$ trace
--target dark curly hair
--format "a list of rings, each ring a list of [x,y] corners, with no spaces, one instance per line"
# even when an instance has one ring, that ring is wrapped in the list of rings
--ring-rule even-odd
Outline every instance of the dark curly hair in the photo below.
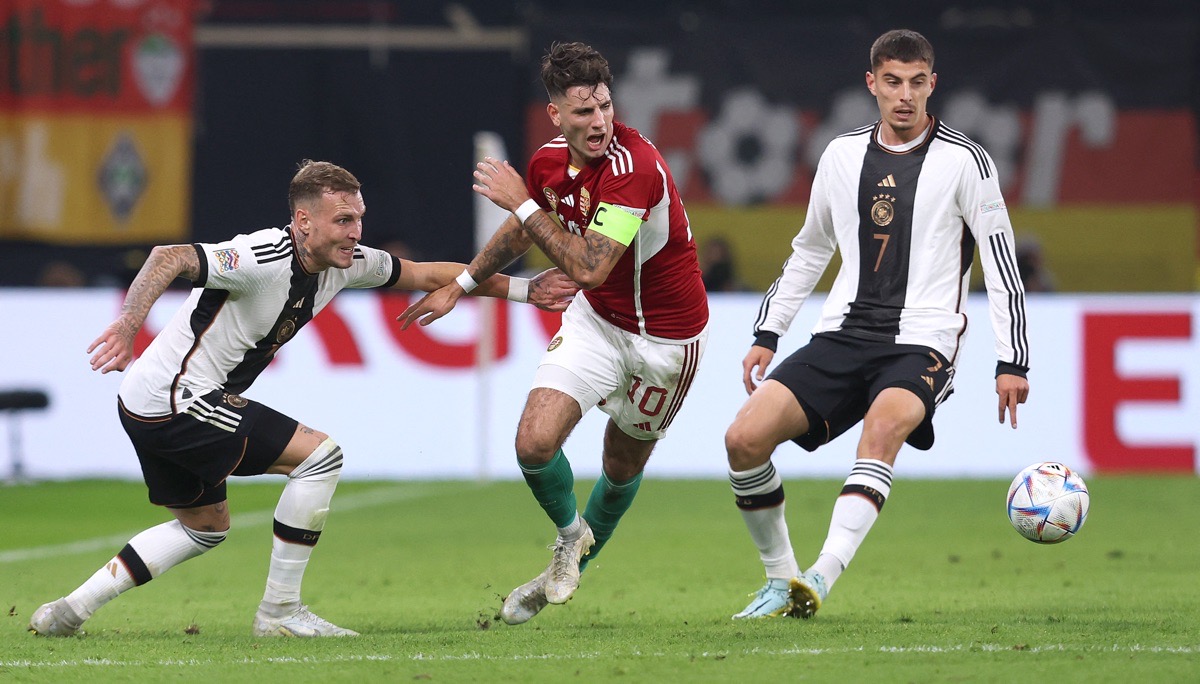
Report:
[[[612,87],[612,75],[607,61],[600,53],[590,46],[580,42],[562,43],[555,42],[541,60],[541,78],[548,95],[552,99],[563,96],[570,87],[581,86],[595,88],[602,84]]]

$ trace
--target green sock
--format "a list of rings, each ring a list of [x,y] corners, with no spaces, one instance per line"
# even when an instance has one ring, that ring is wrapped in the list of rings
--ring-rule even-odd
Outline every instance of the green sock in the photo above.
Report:
[[[583,517],[594,532],[595,542],[590,551],[580,562],[580,569],[584,569],[590,560],[595,558],[613,533],[620,519],[630,507],[639,488],[642,477],[642,472],[625,483],[614,483],[602,472],[591,493]]]
[[[563,451],[559,449],[548,463],[537,465],[531,465],[517,461],[527,483],[535,497],[553,522],[559,528],[566,527],[572,523],[577,513],[577,503],[573,488],[574,484],[573,472]]]

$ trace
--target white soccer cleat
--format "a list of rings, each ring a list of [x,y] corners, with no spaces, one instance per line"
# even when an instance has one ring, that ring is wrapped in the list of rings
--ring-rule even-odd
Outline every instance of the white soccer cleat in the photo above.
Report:
[[[76,635],[84,621],[70,606],[64,597],[41,606],[34,612],[28,627],[29,631],[37,635],[62,637]]]
[[[511,625],[521,624],[531,619],[550,603],[545,594],[545,584],[549,574],[549,567],[535,578],[516,588],[505,598],[501,611],[501,617],[506,624]]]
[[[307,606],[302,605],[296,612],[281,618],[273,618],[265,615],[260,611],[256,614],[253,624],[253,635],[260,637],[302,637],[300,638],[358,636],[358,632],[339,627],[309,611]]]
[[[792,610],[793,604],[792,596],[790,592],[790,581],[786,579],[768,579],[766,584],[752,595],[753,599],[742,611],[732,616],[733,619],[762,618],[778,617],[789,614]]]
[[[579,562],[595,543],[594,535],[586,520],[580,518],[581,534],[574,540],[558,539],[555,544],[553,558],[547,570],[549,574],[545,583],[545,596],[549,603],[562,604],[568,601],[578,587],[580,577]]]

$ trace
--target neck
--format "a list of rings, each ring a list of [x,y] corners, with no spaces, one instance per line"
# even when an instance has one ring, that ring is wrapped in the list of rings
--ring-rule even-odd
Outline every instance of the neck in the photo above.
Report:
[[[292,233],[296,256],[302,268],[308,273],[313,274],[317,273],[323,269],[316,266],[311,253],[306,244],[307,239],[307,235],[293,228]]]
[[[906,144],[921,136],[929,127],[932,121],[929,115],[925,113],[922,125],[913,127],[907,130],[899,131],[893,128],[884,120],[879,133],[880,142],[886,145],[897,146]]]

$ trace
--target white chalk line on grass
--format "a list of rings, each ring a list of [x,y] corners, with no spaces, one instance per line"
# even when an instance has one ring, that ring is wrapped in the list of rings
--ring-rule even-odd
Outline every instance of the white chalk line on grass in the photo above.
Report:
[[[121,546],[142,530],[126,532],[67,543],[0,551],[0,564],[13,563],[85,553]],[[331,507],[333,515],[346,511],[383,505],[429,496],[435,493],[435,487],[407,484],[402,486],[380,488],[343,496],[335,496]],[[273,520],[273,509],[236,514],[231,517],[231,528],[235,530],[270,525]],[[468,481],[460,488],[451,489],[439,488],[444,492],[474,489],[483,485]]]
[[[1035,654],[1052,652],[1093,653],[1154,653],[1190,655],[1200,653],[1200,646],[1164,646],[1139,644],[1125,645],[1115,644],[1108,646],[1051,644],[1039,646],[1016,647],[997,644],[946,645],[925,645],[864,647],[833,649],[809,648],[765,649],[757,648],[738,651],[682,652],[589,652],[570,654],[519,654],[500,656],[469,652],[461,654],[437,654],[417,653],[409,655],[370,654],[321,657],[278,657],[219,659],[118,660],[108,658],[46,661],[24,660],[0,661],[0,668],[137,667],[155,666],[166,667],[208,667],[216,665],[282,665],[293,664],[316,665],[362,662],[440,662],[473,661],[508,662],[533,661],[569,661],[610,660],[615,657],[652,658],[724,658],[732,655],[749,656],[816,656],[877,653],[889,655],[972,652],[1007,652]]]

